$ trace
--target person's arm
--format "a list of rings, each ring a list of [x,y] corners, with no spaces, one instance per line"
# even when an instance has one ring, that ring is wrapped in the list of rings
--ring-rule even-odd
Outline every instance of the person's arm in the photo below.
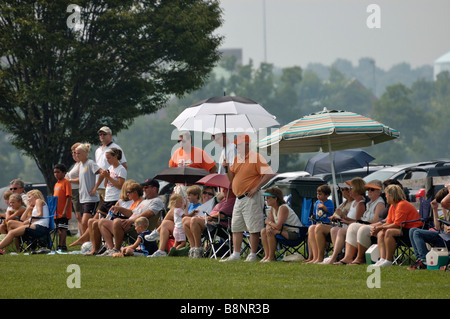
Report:
[[[67,196],[66,199],[65,205],[63,210],[62,217],[67,218],[67,211],[69,207],[70,207],[72,203],[71,198],[72,198],[71,196]]]
[[[265,174],[263,175],[262,176],[260,182],[252,189],[248,192],[247,196],[249,197],[253,197],[261,188],[263,186],[273,177],[276,175],[274,174]]]

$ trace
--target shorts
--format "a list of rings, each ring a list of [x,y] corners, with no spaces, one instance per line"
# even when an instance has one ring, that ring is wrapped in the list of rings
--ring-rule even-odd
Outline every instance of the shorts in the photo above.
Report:
[[[264,216],[263,209],[264,205],[263,198],[260,191],[252,197],[248,197],[246,196],[240,199],[236,198],[235,204],[233,209],[231,225],[231,231],[237,233],[247,231],[250,233],[259,233],[264,227]]]
[[[293,241],[298,239],[299,237],[298,232],[292,231],[287,230],[287,235],[288,235],[287,239]]]
[[[79,201],[79,190],[77,189],[72,189],[72,211],[76,213],[80,212],[81,210],[81,205]]]
[[[173,231],[173,235],[175,239],[177,242],[181,242],[186,241],[186,236],[183,228],[179,228],[175,227]]]
[[[111,201],[107,202],[103,201],[103,202],[99,208],[98,211],[100,211],[103,215],[107,215],[111,207],[115,205],[117,201]]]
[[[98,204],[97,202],[91,202],[89,203],[81,203],[81,207],[80,211],[82,215],[85,214],[90,214],[93,216],[94,216],[96,212],[96,208]]]
[[[50,228],[39,225],[34,225],[35,228],[27,227],[25,230],[24,236],[25,234],[34,238],[38,238],[42,237],[47,234],[48,234]]]
[[[55,219],[55,224],[56,228],[61,229],[65,229],[67,230],[69,225],[68,220],[67,218],[61,217],[63,218],[59,218]]]

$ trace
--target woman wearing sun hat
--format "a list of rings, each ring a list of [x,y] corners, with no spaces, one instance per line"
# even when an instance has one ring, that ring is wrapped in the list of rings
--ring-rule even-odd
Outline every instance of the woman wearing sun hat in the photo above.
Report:
[[[269,215],[267,219],[265,219],[265,228],[262,229],[261,234],[261,240],[264,248],[265,256],[260,262],[267,262],[275,260],[275,252],[277,243],[275,235],[279,234],[285,238],[293,240],[298,238],[298,228],[286,226],[288,225],[300,227],[301,223],[298,217],[292,209],[288,206],[284,200],[282,191],[277,187],[272,187],[265,190],[265,191],[262,195],[266,197],[267,205],[271,207]]]

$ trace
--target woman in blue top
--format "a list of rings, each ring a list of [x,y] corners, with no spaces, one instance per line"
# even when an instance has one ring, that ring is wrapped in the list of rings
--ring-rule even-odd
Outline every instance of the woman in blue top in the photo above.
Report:
[[[314,206],[313,217],[317,223],[330,223],[329,217],[334,214],[334,205],[331,199],[327,199],[331,194],[331,188],[327,184],[317,187],[317,200]],[[314,262],[316,258],[313,253],[317,251],[317,243],[316,239],[315,234],[316,225],[310,225],[308,231],[308,258],[305,262]]]

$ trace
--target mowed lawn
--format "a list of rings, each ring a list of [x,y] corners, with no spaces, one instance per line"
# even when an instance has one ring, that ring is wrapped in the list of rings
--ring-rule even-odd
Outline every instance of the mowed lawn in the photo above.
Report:
[[[379,273],[374,272],[365,265],[349,266],[315,265],[298,262],[248,263],[243,262],[221,263],[213,259],[190,259],[186,257],[170,257],[156,258],[134,257],[119,258],[76,255],[8,255],[0,256],[0,276],[1,298],[8,299],[54,299],[128,299],[251,299],[394,299],[448,299],[450,295],[450,272],[435,270],[408,271],[406,266],[393,266],[379,269]],[[370,288],[375,282],[379,282],[380,288]],[[80,288],[71,288],[77,281]]]

